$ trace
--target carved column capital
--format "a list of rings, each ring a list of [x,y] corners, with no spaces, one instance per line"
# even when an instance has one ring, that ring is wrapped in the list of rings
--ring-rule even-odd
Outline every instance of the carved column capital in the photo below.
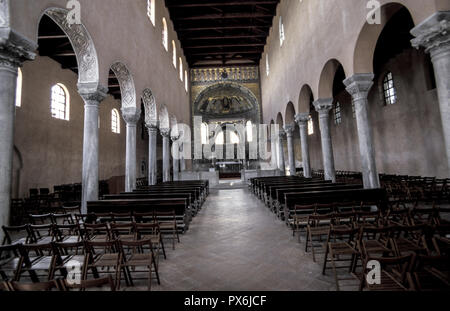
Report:
[[[288,138],[292,138],[294,133],[295,128],[295,124],[289,124],[284,126],[284,131],[286,135]]]
[[[328,118],[330,110],[333,108],[333,99],[331,98],[327,98],[329,99],[322,99],[316,100],[313,104],[316,110],[319,114],[320,118],[324,118],[324,117]]]
[[[433,58],[445,52],[450,52],[450,11],[441,11],[435,13],[416,27],[411,30],[411,34],[416,38],[411,40],[412,46],[418,49],[423,46],[428,54],[429,52]]]
[[[123,108],[121,109],[123,118],[128,125],[136,125],[140,118],[141,114],[142,113],[135,108]]]
[[[179,140],[180,136],[180,135],[176,136],[172,136],[170,137],[173,143],[174,142],[175,142]]]
[[[295,116],[295,121],[298,125],[300,127],[304,126],[306,127],[310,118],[310,115],[307,113],[300,113]]]
[[[343,82],[346,87],[347,92],[351,95],[354,102],[357,102],[362,99],[366,100],[371,89],[373,85],[374,73],[367,73],[365,74],[356,74],[344,80]]]
[[[78,91],[80,95],[84,100],[85,101],[85,105],[93,106],[97,106],[107,97],[108,89],[108,88],[101,85],[97,83],[79,83],[78,86]]]
[[[34,51],[37,49],[37,45],[21,35],[6,27],[2,29],[0,26],[0,67],[4,69],[9,69],[15,72],[17,68],[21,66],[24,61],[29,60],[33,60],[36,55]]]
[[[287,136],[285,131],[284,129],[280,129],[278,135],[279,137],[279,141],[282,142],[286,137]]]
[[[172,131],[168,128],[161,128],[160,131],[161,135],[165,138],[169,138],[170,136],[170,132]]]

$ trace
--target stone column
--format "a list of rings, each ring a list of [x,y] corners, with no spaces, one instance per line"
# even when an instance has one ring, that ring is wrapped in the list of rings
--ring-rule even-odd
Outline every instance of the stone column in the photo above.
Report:
[[[300,129],[301,146],[303,166],[303,173],[305,178],[311,178],[312,176],[311,172],[310,159],[309,151],[308,134],[308,122],[310,117],[311,116],[307,113],[296,114],[295,120],[298,125]]]
[[[275,131],[274,126],[271,126],[271,135],[270,139],[271,147],[271,165],[273,169],[277,169],[278,167],[278,160],[277,139],[276,133],[272,133]]]
[[[181,143],[179,151],[180,153],[180,171],[182,172],[186,171],[186,164],[185,160],[186,161],[184,157],[184,145],[182,144]]]
[[[0,32],[0,147],[0,226],[4,225],[9,226],[11,202],[12,172],[14,138],[15,104],[16,87],[18,70],[24,60],[34,60],[35,54],[29,51],[34,51],[36,46],[30,42],[16,34],[10,33],[10,29],[5,29]],[[0,233],[0,241],[3,240],[3,230]],[[0,15],[7,12],[0,11]]]
[[[146,126],[148,130],[149,136],[149,175],[148,177],[149,185],[156,185],[157,183],[157,135],[158,129],[156,125],[148,124]]]
[[[356,74],[344,81],[347,91],[352,97],[355,108],[356,119],[361,160],[364,186],[366,189],[379,188],[380,184],[379,177],[376,166],[375,154],[375,150],[373,145],[372,130],[370,122],[368,107],[368,95],[370,90],[373,85],[374,74]]]
[[[181,147],[178,144],[179,136],[174,137],[174,136],[171,137],[172,143],[172,159],[173,165],[172,163],[173,169],[173,180],[175,181],[179,180],[180,162],[179,156],[180,154],[179,148]]]
[[[289,124],[291,125],[286,125],[284,128],[287,138],[287,143],[289,162],[289,168],[290,176],[295,176],[296,174],[295,155],[293,139],[294,132],[295,128],[295,124]]]
[[[170,129],[160,129],[161,134],[163,138],[163,182],[167,182],[171,181],[170,174]]]
[[[417,48],[423,46],[428,54],[430,53],[433,64],[436,80],[438,97],[440,108],[446,151],[448,167],[448,171],[444,174],[447,178],[450,174],[450,80],[450,11],[441,11],[434,14],[410,31],[416,38],[412,40],[412,45]]]
[[[84,128],[83,151],[82,185],[82,213],[87,213],[87,201],[97,201],[99,197],[99,131],[98,127],[99,105],[107,96],[108,89],[95,83],[96,84],[78,84],[78,90],[85,103]]]
[[[281,172],[282,176],[284,176],[286,172],[284,154],[284,150],[283,145],[286,134],[283,129],[280,129],[278,143],[278,163],[279,167],[278,167]]]
[[[336,182],[336,177],[334,159],[330,128],[329,124],[330,122],[330,111],[333,106],[333,99],[320,99],[314,102],[315,109],[319,114],[319,122],[321,135],[321,139],[323,162],[325,176],[325,180],[331,180],[332,182]]]
[[[122,109],[122,114],[124,119],[126,123],[126,161],[125,184],[125,192],[131,192],[136,189],[136,138],[137,128],[136,130],[137,123],[140,118],[140,112],[128,113]]]

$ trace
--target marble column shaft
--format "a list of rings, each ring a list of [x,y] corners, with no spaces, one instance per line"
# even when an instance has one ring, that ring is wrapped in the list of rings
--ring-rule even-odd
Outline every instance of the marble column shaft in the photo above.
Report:
[[[79,84],[78,87],[79,92],[84,101],[85,105],[84,123],[83,154],[82,181],[82,213],[87,213],[87,201],[95,201],[99,199],[99,131],[98,127],[99,105],[107,96],[107,89],[98,85],[93,86],[91,85]]]
[[[0,147],[0,226],[9,226],[11,203],[12,175],[14,144],[15,104],[16,98],[16,92],[18,69],[25,60],[34,60],[37,45],[14,31],[8,27],[3,27],[0,32]],[[9,2],[5,2],[1,8],[0,15],[5,22],[4,26],[9,25]],[[4,237],[4,232],[0,229],[0,242]]]
[[[278,141],[278,159],[279,169],[281,172],[281,173],[283,177],[286,173],[285,161],[284,154],[284,138],[286,135],[284,131],[282,130],[280,130]]]
[[[148,177],[149,185],[156,185],[157,183],[157,137],[158,129],[156,125],[147,125],[147,127],[149,135],[149,169],[148,173],[149,175]]]
[[[347,91],[352,97],[355,108],[359,146],[360,151],[364,188],[369,189],[380,188],[380,184],[379,177],[376,166],[375,149],[373,144],[372,131],[368,109],[368,94],[373,85],[374,74],[368,73],[370,74],[356,74],[344,81]]]
[[[172,143],[172,157],[173,175],[173,179],[174,181],[179,179],[180,164],[180,160],[179,158],[180,154],[178,142],[179,137],[171,137]]]
[[[330,112],[333,106],[333,99],[320,99],[314,102],[315,109],[319,114],[319,121],[321,136],[321,140],[323,161],[325,180],[331,180],[332,182],[336,182],[336,177],[334,159],[332,143],[330,128]]]
[[[294,136],[295,124],[289,124],[291,125],[286,125],[284,128],[287,138],[288,157],[289,159],[289,168],[290,176],[295,176],[296,174],[295,155],[293,137]]]
[[[132,114],[126,113],[122,111],[123,117],[126,123],[126,156],[125,189],[126,192],[131,192],[136,189],[136,166],[137,168],[136,159],[137,159],[136,148],[137,123],[140,117],[140,111],[138,114],[137,112]]]
[[[297,114],[295,119],[297,124],[298,124],[300,131],[301,147],[303,166],[303,173],[305,178],[311,178],[312,176],[311,172],[310,159],[309,149],[308,136],[308,122],[310,117],[308,113],[303,113],[301,114]]]
[[[436,80],[438,97],[442,123],[448,167],[446,174],[442,177],[450,177],[450,11],[440,11],[435,13],[413,29],[411,30],[411,34],[416,38],[412,40],[412,45],[417,48],[424,47],[426,52],[430,54],[434,69]]]
[[[163,182],[167,182],[171,181],[170,174],[170,129],[161,129],[161,134],[163,138]]]

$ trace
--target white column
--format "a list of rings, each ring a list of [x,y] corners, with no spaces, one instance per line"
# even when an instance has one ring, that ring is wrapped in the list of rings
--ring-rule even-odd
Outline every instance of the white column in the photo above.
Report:
[[[277,142],[277,138],[272,132],[270,140],[271,146],[271,165],[273,169],[279,168],[278,167],[278,157]],[[273,129],[272,130],[273,132]]]
[[[106,98],[108,89],[95,83],[96,84],[78,84],[78,90],[85,103],[84,129],[83,150],[82,192],[82,213],[87,213],[87,201],[98,201],[99,189],[99,139],[98,126],[99,104]]]
[[[414,28],[411,32],[416,38],[412,40],[412,45],[417,48],[424,46],[427,53],[430,53],[433,64],[436,79],[438,96],[445,143],[448,169],[445,175],[450,177],[450,80],[450,11],[441,11],[434,14],[419,25]]]
[[[149,185],[156,185],[157,183],[157,135],[158,129],[156,125],[153,125],[149,124],[151,125],[146,125],[149,135],[149,175],[148,177]]]
[[[178,142],[179,136],[173,137],[174,136],[171,137],[172,143],[172,159],[173,165],[172,163],[173,169],[173,180],[175,181],[179,180],[180,162],[179,155],[180,157],[180,150],[179,152],[180,146],[179,148]]]
[[[300,129],[301,147],[302,155],[303,169],[303,173],[305,178],[311,178],[312,176],[311,172],[310,159],[309,149],[308,136],[308,122],[310,117],[311,116],[307,113],[296,114],[295,120],[298,125]]]
[[[19,35],[9,33],[9,29],[0,32],[0,147],[0,226],[9,225],[11,201],[12,173],[14,137],[15,108],[16,88],[18,69],[21,65],[23,61],[34,59],[35,54],[28,51],[34,51],[36,46]],[[0,233],[1,242],[3,239],[3,229]],[[1,10],[0,15],[8,13]]]
[[[379,188],[380,184],[379,177],[376,166],[375,153],[372,136],[372,130],[369,116],[368,99],[368,95],[373,83],[374,74],[370,73],[371,74],[356,74],[344,81],[347,91],[352,97],[355,108],[359,144],[361,160],[364,186],[366,189]]]
[[[284,154],[284,150],[283,146],[284,142],[284,138],[286,135],[286,134],[283,129],[280,129],[278,143],[278,161],[279,167],[278,167],[283,177],[286,173],[285,162]]]
[[[286,125],[284,128],[287,138],[287,143],[289,162],[289,168],[290,176],[294,176],[296,175],[295,156],[294,146],[293,137],[295,128],[295,124],[289,124],[291,125]]]
[[[163,138],[163,182],[167,182],[171,181],[170,174],[170,129],[160,129],[161,134]]]
[[[131,192],[136,189],[136,140],[137,128],[136,130],[137,123],[140,118],[140,112],[130,113],[125,112],[123,108],[122,110],[123,118],[126,123],[126,156],[125,189],[126,192]]]
[[[332,182],[336,182],[336,177],[334,159],[332,143],[330,128],[329,124],[330,122],[330,111],[333,106],[333,99],[320,99],[316,101],[315,100],[314,105],[316,110],[319,114],[319,121],[321,136],[321,140],[323,161],[325,177],[325,180],[331,180]]]
[[[180,156],[180,171],[182,172],[186,171],[186,164],[185,160],[186,161],[184,157],[184,145],[182,144],[180,144],[180,150],[179,148]]]

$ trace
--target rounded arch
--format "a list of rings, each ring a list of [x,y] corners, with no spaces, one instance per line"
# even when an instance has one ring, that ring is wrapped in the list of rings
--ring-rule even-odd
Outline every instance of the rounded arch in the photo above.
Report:
[[[308,84],[304,84],[300,91],[298,106],[298,109],[299,113],[310,113],[311,108],[311,104],[314,100],[314,96],[311,88]]]
[[[136,100],[136,92],[134,80],[132,75],[126,65],[121,62],[115,62],[111,65],[111,69],[114,73],[118,81],[120,86],[122,102],[121,101],[122,110],[126,110],[134,108],[134,110],[141,110],[137,107]]]
[[[397,2],[391,2],[383,5],[381,8],[381,24],[369,24],[365,22],[359,34],[355,47],[353,61],[353,71],[355,74],[360,73],[372,73],[374,69],[373,61],[378,40],[385,26],[398,11],[404,8],[411,14],[407,7]]]
[[[145,122],[147,126],[150,126],[157,127],[158,123],[158,111],[157,107],[156,100],[151,89],[147,88],[143,90],[142,99],[142,100],[145,112]]]
[[[276,124],[282,127],[284,126],[284,124],[283,117],[281,112],[279,112],[276,119]]]
[[[323,68],[320,76],[319,87],[319,91],[318,98],[321,99],[329,98],[333,98],[333,89],[334,81],[337,71],[341,66],[343,69],[342,63],[335,59],[331,59],[325,64]],[[345,75],[345,70],[344,73]]]
[[[295,124],[295,118],[296,112],[294,106],[292,102],[289,102],[287,105],[285,113],[285,119],[286,125],[291,124]]]
[[[39,18],[39,23],[44,15],[46,15],[56,23],[66,35],[71,43],[76,56],[78,67],[78,84],[88,84],[97,85],[100,83],[99,68],[99,63],[96,49],[92,38],[86,28],[82,23],[76,24],[69,24],[69,20],[67,17],[69,12],[67,9],[53,7],[45,9]]]

